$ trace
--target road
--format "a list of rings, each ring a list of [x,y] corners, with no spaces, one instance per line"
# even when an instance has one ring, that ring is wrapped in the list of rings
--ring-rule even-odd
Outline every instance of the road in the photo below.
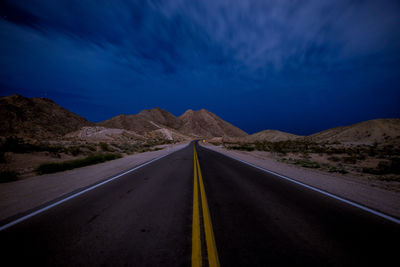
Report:
[[[55,266],[201,266],[318,266],[390,266],[397,262],[400,236],[400,225],[343,202],[278,177],[197,145],[195,150],[191,144],[185,148],[57,205],[0,232],[0,255],[3,263],[12,262],[11,266],[24,265]]]

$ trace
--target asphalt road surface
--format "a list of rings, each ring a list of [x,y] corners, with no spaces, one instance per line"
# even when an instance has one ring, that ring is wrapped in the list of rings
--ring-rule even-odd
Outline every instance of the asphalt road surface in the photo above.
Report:
[[[396,223],[367,212],[363,210],[278,177],[197,145],[195,150],[192,143],[185,148],[53,207],[0,232],[0,254],[2,266],[189,266],[393,266],[399,266],[400,246],[400,226]]]

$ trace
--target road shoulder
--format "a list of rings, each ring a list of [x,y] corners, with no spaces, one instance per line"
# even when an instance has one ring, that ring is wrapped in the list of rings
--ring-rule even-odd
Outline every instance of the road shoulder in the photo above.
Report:
[[[147,152],[124,157],[120,159],[98,164],[75,169],[63,172],[43,175],[9,183],[0,184],[0,221],[35,208],[70,193],[97,183],[105,179],[133,168],[154,159],[168,154],[186,147],[187,143],[182,144],[176,144],[168,146],[162,150]]]
[[[365,206],[395,217],[400,218],[400,193],[375,187],[373,184],[369,184],[368,181],[362,181],[348,175],[332,174],[312,169],[306,169],[291,165],[279,162],[260,153],[228,150],[221,147],[208,144],[200,144],[205,147],[228,156],[234,157],[257,166],[277,173],[303,183]]]

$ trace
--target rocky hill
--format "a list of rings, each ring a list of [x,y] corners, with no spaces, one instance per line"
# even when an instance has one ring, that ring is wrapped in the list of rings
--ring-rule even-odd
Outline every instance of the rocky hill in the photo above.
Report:
[[[128,142],[134,140],[144,140],[145,138],[144,136],[134,133],[136,132],[121,129],[109,128],[98,126],[93,126],[89,127],[85,126],[80,129],[80,130],[68,133],[64,137],[67,139],[95,142],[101,141],[105,142],[109,141],[116,142]]]
[[[142,116],[148,120],[151,121],[155,122],[156,124],[160,124],[168,127],[174,129],[179,129],[182,125],[182,121],[173,115],[169,112],[165,110],[161,109],[157,107],[158,108],[152,109],[146,109],[141,111],[138,115]]]
[[[28,138],[41,139],[62,137],[64,135],[70,132],[75,131],[84,126],[95,125],[84,118],[58,105],[50,99],[44,98],[28,98],[15,94],[13,95],[0,98],[0,136],[13,136],[23,138]]]
[[[99,123],[100,126],[112,128],[118,128],[133,131],[140,134],[148,133],[154,131],[164,129],[160,132],[165,132],[167,131],[196,138],[205,137],[203,138],[222,137],[226,136],[233,137],[243,137],[248,135],[245,132],[223,120],[216,115],[204,109],[197,111],[189,110],[179,117],[176,117],[167,111],[159,108],[154,108],[156,109],[144,110],[135,115],[120,115]]]
[[[352,125],[333,128],[308,136],[307,139],[318,142],[334,142],[358,144],[365,144],[370,145],[376,143],[400,143],[400,119],[376,119],[357,123]]]
[[[179,131],[185,134],[190,135],[197,137],[204,137],[208,138],[217,137],[244,137],[248,135],[247,133],[227,122],[223,120],[216,115],[204,109],[202,109],[197,111],[187,110],[184,114],[179,117],[183,124],[179,129]]]
[[[265,130],[258,132],[248,136],[243,139],[246,141],[252,142],[261,141],[276,142],[290,140],[295,140],[303,137],[301,136],[300,136],[280,131],[276,130]]]
[[[63,138],[90,141],[124,141],[131,140],[160,139],[179,141],[195,138],[230,137],[241,137],[248,136],[245,132],[223,120],[214,114],[204,109],[198,111],[188,110],[182,116],[177,117],[165,110],[159,108],[142,110],[139,114],[127,115],[122,114],[96,124],[88,121],[84,118],[73,113],[58,105],[50,99],[42,98],[28,98],[18,95],[12,95],[0,98],[0,136],[6,137],[11,136],[36,139],[46,139]]]
[[[109,119],[105,121],[98,123],[99,126],[110,128],[124,129],[126,130],[133,131],[140,134],[144,134],[144,133],[159,129],[160,127],[155,123],[151,121],[147,118],[144,116],[138,114],[134,115],[128,115],[123,114],[116,116]]]

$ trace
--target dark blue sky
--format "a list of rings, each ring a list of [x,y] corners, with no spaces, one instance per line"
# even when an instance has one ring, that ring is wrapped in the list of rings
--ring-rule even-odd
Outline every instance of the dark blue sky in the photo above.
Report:
[[[328,128],[375,118],[400,117],[400,2],[385,0],[330,0],[297,1],[293,0],[204,0],[148,1],[56,0],[1,0],[0,5],[0,83],[1,96],[17,93],[30,97],[49,97],[61,105],[94,122],[104,120],[121,113],[134,114],[145,108],[161,107],[179,116],[187,109],[205,108],[250,133],[265,129],[277,129],[298,134],[308,134]]]

